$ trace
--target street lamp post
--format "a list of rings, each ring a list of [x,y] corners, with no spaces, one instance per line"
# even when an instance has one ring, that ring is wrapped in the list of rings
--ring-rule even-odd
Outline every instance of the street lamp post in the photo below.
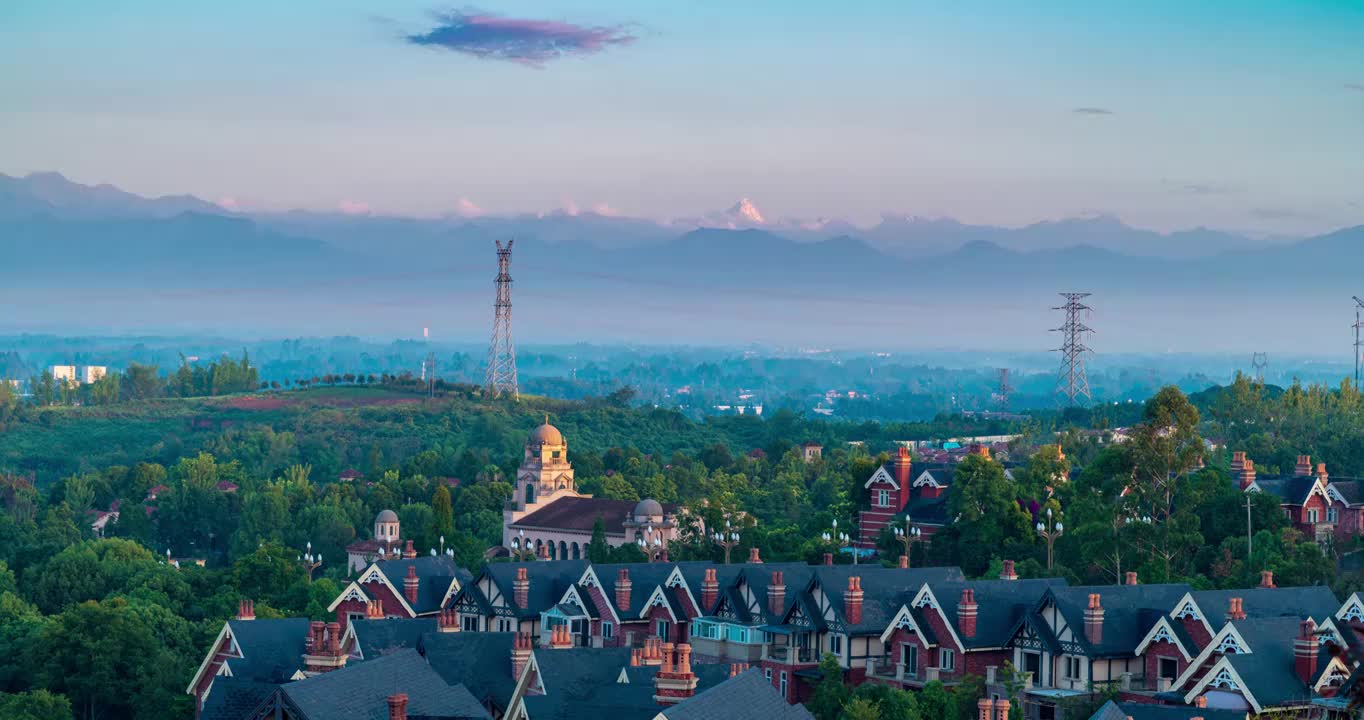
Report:
[[[526,561],[534,557],[534,550],[529,545],[525,538],[524,530],[519,530],[517,537],[513,538],[511,542],[513,555],[519,561]]]
[[[309,584],[312,582],[314,571],[322,565],[320,554],[314,555],[311,550],[311,541],[307,543],[306,553],[300,556],[300,561],[307,572],[307,580]]]
[[[716,544],[724,548],[724,563],[729,565],[731,558],[731,550],[740,543],[740,536],[738,532],[730,531],[730,522],[726,520],[726,528],[724,532],[716,532],[712,534],[712,541]]]
[[[847,533],[839,533],[837,526],[837,519],[832,520],[832,531],[827,531],[822,534],[822,538],[824,542],[833,544],[840,548],[846,548],[852,545],[851,539]],[[857,550],[854,546],[853,553],[854,565],[858,564]]]
[[[903,545],[907,566],[910,558],[912,545],[917,542],[921,542],[923,538],[921,529],[913,526],[910,518],[906,516],[904,528],[893,528],[893,532],[895,539]]]
[[[1036,525],[1036,532],[1047,541],[1047,567],[1049,571],[1053,568],[1054,560],[1054,541],[1064,533],[1063,523],[1058,520],[1054,519],[1052,510],[1049,506],[1046,511],[1046,522],[1039,521]]]

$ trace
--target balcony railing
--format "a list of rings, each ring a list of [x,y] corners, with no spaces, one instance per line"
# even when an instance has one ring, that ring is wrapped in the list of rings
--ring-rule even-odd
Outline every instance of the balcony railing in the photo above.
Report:
[[[767,658],[774,661],[791,664],[812,663],[818,662],[814,649],[809,648],[794,648],[790,646],[770,646],[765,653]]]

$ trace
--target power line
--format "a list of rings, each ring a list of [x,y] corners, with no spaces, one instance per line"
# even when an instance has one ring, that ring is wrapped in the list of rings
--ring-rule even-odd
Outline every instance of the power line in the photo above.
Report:
[[[1080,313],[1089,313],[1092,309],[1081,301],[1092,293],[1059,293],[1066,301],[1066,305],[1051,308],[1065,311],[1066,317],[1062,326],[1051,331],[1063,333],[1063,345],[1055,351],[1062,353],[1062,362],[1058,373],[1057,394],[1065,396],[1068,406],[1078,405],[1077,399],[1082,397],[1088,403],[1092,398],[1084,363],[1084,356],[1092,350],[1084,343],[1084,335],[1094,331],[1082,322]]]
[[[510,393],[514,399],[519,399],[519,394],[514,345],[512,337],[511,304],[512,279],[509,272],[509,268],[514,240],[509,240],[504,247],[500,240],[496,242],[498,261],[498,274],[495,280],[496,292],[494,325],[489,353],[486,381],[486,391],[490,397],[495,397],[504,392]]]

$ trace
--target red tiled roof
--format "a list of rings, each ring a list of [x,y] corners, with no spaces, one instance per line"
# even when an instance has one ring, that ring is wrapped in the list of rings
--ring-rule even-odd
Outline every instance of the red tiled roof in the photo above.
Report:
[[[352,468],[344,470],[339,473],[339,478],[343,480],[351,480],[363,477],[362,473]]]
[[[624,522],[638,503],[634,501],[596,498],[582,498],[566,497],[558,500],[546,507],[531,513],[512,524],[513,528],[540,528],[590,533],[598,517],[602,517],[606,533],[617,535],[624,534]],[[679,506],[675,504],[662,504],[665,515],[675,513]]]

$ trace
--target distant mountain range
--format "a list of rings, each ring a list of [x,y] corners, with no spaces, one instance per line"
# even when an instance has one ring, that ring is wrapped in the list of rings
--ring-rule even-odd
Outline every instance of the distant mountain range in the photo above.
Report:
[[[851,343],[872,338],[891,344],[969,345],[971,338],[1047,343],[1048,309],[1060,290],[1095,290],[1095,305],[1108,313],[1101,329],[1179,346],[1198,341],[1296,345],[1349,324],[1334,314],[1364,283],[1355,276],[1364,256],[1364,225],[1297,241],[1269,242],[1206,229],[1164,234],[1131,228],[1109,217],[1071,219],[1012,229],[889,216],[870,229],[834,222],[771,221],[748,200],[706,218],[669,224],[592,213],[425,219],[304,212],[241,215],[191,196],[144,198],[107,185],[84,186],[50,172],[20,178],[0,175],[0,256],[6,260],[8,287],[26,292],[17,326],[55,328],[83,322],[82,328],[123,327],[186,327],[204,316],[219,329],[309,333],[390,331],[400,310],[447,317],[452,332],[483,332],[493,268],[491,239],[516,237],[513,273],[533,326],[550,326],[564,339],[587,338],[729,342],[746,339],[781,342]],[[80,301],[80,292],[95,287],[118,301],[112,305]],[[986,332],[971,328],[982,317]]]

